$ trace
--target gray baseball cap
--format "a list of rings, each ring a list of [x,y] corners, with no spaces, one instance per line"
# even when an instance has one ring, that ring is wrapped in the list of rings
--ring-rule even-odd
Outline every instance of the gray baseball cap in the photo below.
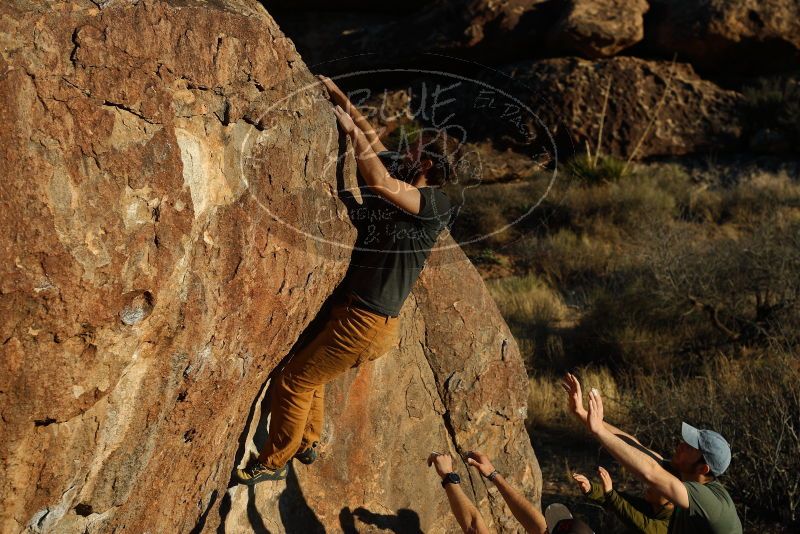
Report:
[[[546,523],[550,534],[594,534],[593,530],[584,522],[578,519],[574,518],[568,508],[562,504],[558,503],[553,503],[547,507],[544,513]]]
[[[684,422],[682,422],[682,439],[689,445],[701,451],[704,458],[710,469],[711,475],[718,476],[724,473],[728,467],[731,461],[731,452],[729,443],[718,433],[714,431],[705,429],[698,429]]]

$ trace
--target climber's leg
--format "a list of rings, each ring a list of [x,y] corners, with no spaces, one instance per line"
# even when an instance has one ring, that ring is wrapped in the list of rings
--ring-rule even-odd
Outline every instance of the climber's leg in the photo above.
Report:
[[[400,323],[398,317],[389,317],[384,319],[384,323],[380,326],[381,334],[372,346],[364,361],[373,361],[385,355],[391,349],[397,345],[398,340]]]
[[[319,389],[319,404],[323,402],[324,385],[359,363],[373,358],[376,348],[385,347],[386,326],[388,321],[386,317],[363,309],[350,306],[340,305],[333,308],[331,315],[322,332],[307,346],[294,355],[282,372],[276,376],[271,399],[271,419],[268,437],[259,457],[259,462],[271,469],[278,469],[291,459],[300,447],[313,405],[315,393]],[[315,417],[321,417],[322,411],[318,405]],[[320,421],[316,429],[322,429]]]
[[[375,328],[378,332],[369,348],[353,366],[355,367],[367,361],[372,361],[384,355],[396,344],[399,327],[399,317],[383,317],[376,322]],[[305,451],[315,443],[320,441],[324,419],[324,403],[325,387],[321,386],[315,390],[309,415],[299,452]]]
[[[375,328],[379,331],[372,344],[360,359],[355,363],[354,367],[366,361],[372,361],[382,356],[396,344],[399,327],[399,320],[396,316],[378,320]],[[320,441],[324,420],[324,404],[325,386],[320,386],[315,390],[308,419],[298,453],[306,451]]]
[[[298,452],[302,452],[313,446],[314,442],[319,442],[321,436],[324,419],[324,404],[325,386],[323,385],[315,389],[307,422],[304,431],[302,440]]]

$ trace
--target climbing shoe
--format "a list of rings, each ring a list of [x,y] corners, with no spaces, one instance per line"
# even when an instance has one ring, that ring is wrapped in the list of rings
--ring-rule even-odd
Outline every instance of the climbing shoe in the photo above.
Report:
[[[298,453],[293,457],[305,465],[309,465],[313,463],[317,460],[318,456],[317,450],[318,442],[312,442],[312,446]]]
[[[236,469],[234,476],[235,480],[239,483],[249,485],[253,485],[259,482],[270,480],[276,481],[286,479],[288,471],[288,465],[285,465],[281,468],[277,470],[271,470],[256,460],[243,469]]]

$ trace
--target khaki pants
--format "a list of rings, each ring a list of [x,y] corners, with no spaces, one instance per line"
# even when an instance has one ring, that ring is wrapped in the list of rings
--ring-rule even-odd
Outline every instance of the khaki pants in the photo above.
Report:
[[[346,304],[339,304],[333,307],[329,318],[323,329],[313,340],[294,355],[284,369],[274,377],[271,387],[271,417],[267,441],[259,456],[259,461],[270,469],[277,469],[283,466],[298,452],[304,450],[320,439],[324,415],[324,386],[349,369],[382,356],[397,342],[399,323],[398,317],[389,317]]]

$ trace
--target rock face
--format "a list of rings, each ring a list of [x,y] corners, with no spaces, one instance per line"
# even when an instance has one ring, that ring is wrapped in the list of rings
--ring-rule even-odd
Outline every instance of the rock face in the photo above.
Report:
[[[649,47],[669,56],[677,52],[681,61],[690,61],[700,69],[721,73],[735,73],[744,74],[777,72],[800,68],[800,3],[796,0],[774,0],[767,2],[756,0],[745,0],[733,2],[726,0],[650,0],[653,15],[647,29]]]
[[[460,251],[435,254],[401,314],[402,330],[398,347],[374,362],[354,370],[328,388],[326,404],[329,409],[320,464],[308,468],[296,463],[287,488],[272,486],[254,494],[241,486],[229,490],[222,508],[231,510],[221,519],[225,532],[249,532],[261,523],[271,533],[290,523],[297,532],[360,531],[369,525],[396,527],[398,532],[457,532],[435,475],[425,469],[423,461],[431,450],[448,450],[455,458],[460,450],[495,449],[500,471],[514,474],[517,487],[538,488],[541,483],[538,466],[528,453],[529,443],[521,425],[526,399],[524,372],[514,342],[502,321],[492,312],[494,305],[486,291],[463,292],[462,287],[483,285],[480,277]],[[455,467],[462,475],[466,491],[473,496],[492,531],[516,531],[518,527],[495,488],[458,460]],[[263,439],[264,416],[258,403],[249,427],[247,451],[254,450],[249,438]],[[537,501],[539,494],[528,490],[528,498]]]
[[[0,133],[2,168],[0,323],[3,343],[0,367],[0,532],[153,532],[252,531],[260,517],[271,531],[337,530],[357,515],[364,521],[417,521],[426,532],[452,531],[455,526],[435,477],[422,464],[430,448],[461,450],[482,447],[534,501],[538,498],[539,470],[523,426],[526,384],[516,345],[474,270],[458,251],[437,252],[404,310],[403,334],[398,349],[370,366],[354,371],[330,387],[324,458],[311,469],[296,469],[287,485],[227,488],[232,468],[246,459],[247,436],[260,428],[259,396],[269,374],[290,350],[344,274],[355,233],[335,192],[339,181],[354,181],[354,162],[343,151],[329,103],[294,48],[255,0],[102,2],[17,0],[0,5],[0,112],[6,126]],[[513,530],[508,511],[474,474],[468,486],[497,530]]]
[[[568,9],[555,29],[552,44],[589,58],[609,57],[641,41],[644,35],[643,15],[647,12],[649,6],[646,0],[570,0]]]
[[[543,123],[529,125],[532,131],[544,125],[560,142],[565,154],[583,147],[586,140],[595,148],[606,87],[611,83],[602,141],[602,153],[628,157],[644,137],[636,157],[689,154],[707,149],[720,150],[737,148],[741,131],[738,107],[741,97],[738,93],[724,90],[712,83],[699,78],[690,65],[676,63],[673,68],[670,62],[650,62],[630,57],[616,57],[595,62],[574,58],[562,58],[515,64],[505,70],[515,80],[513,87],[524,87],[520,94]],[[663,102],[659,104],[669,84],[669,91]]]

